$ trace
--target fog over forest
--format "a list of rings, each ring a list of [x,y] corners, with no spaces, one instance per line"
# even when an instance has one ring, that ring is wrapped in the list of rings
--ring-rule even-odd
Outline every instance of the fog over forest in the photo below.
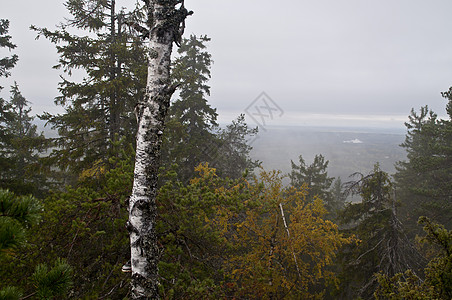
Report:
[[[434,299],[452,299],[452,42],[447,37],[452,26],[451,1],[357,1],[273,1],[125,0],[48,0],[27,2],[13,1],[3,4],[0,19],[0,299]]]

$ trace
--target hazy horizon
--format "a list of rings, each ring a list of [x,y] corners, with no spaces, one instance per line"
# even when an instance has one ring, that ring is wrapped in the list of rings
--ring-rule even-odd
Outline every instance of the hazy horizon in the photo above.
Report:
[[[285,0],[275,5],[273,1],[251,0],[245,1],[187,0],[184,5],[195,13],[186,20],[185,36],[207,34],[212,40],[207,45],[207,51],[212,54],[211,91],[209,102],[219,112],[219,122],[228,123],[246,110],[264,90],[284,113],[282,118],[274,118],[274,124],[303,125],[402,127],[413,107],[416,111],[426,104],[440,116],[444,114],[446,102],[439,94],[452,86],[452,41],[446,38],[452,25],[448,13],[452,8],[452,2],[444,0],[432,2],[413,0],[366,2],[355,0],[289,1]],[[10,78],[2,78],[0,85],[5,87],[0,96],[8,99],[10,86],[16,80],[24,97],[33,104],[33,113],[61,113],[63,108],[54,106],[54,99],[58,94],[58,83],[63,72],[51,68],[59,61],[54,45],[44,38],[35,41],[36,33],[29,30],[30,25],[52,29],[69,17],[62,0],[31,1],[24,11],[22,1],[5,2],[1,18],[9,19],[12,42],[18,46],[12,52],[2,51],[0,55],[18,54],[19,61]],[[116,0],[117,7],[133,7],[135,0]]]

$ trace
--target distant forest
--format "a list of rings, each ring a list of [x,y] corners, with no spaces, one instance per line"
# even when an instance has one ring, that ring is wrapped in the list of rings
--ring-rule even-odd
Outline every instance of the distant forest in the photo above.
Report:
[[[219,126],[217,110],[209,104],[212,57],[208,50],[210,38],[204,35],[182,36],[185,18],[191,15],[182,1],[142,1],[144,6],[128,12],[115,6],[115,0],[67,0],[66,6],[71,16],[54,31],[34,26],[35,34],[55,45],[60,59],[56,66],[62,73],[56,105],[65,110],[60,114],[31,115],[31,105],[20,92],[19,82],[10,87],[10,99],[0,99],[0,299],[387,299],[452,299],[452,88],[441,94],[446,102],[447,119],[442,119],[427,107],[413,108],[406,123],[406,134],[396,149],[400,136],[373,136],[375,142],[360,145],[360,135],[324,136],[331,146],[301,154],[296,143],[312,144],[313,135],[284,131],[271,133],[271,138],[254,140],[260,129],[247,125],[244,113],[225,126]],[[0,59],[0,79],[9,77],[18,60],[7,19],[0,19],[0,47],[11,50],[11,55]],[[58,135],[49,137],[38,131],[35,119],[40,119]],[[82,81],[72,81],[71,73],[77,69],[86,72]],[[383,152],[391,162],[374,161]],[[334,169],[331,174],[328,157],[334,155]],[[176,55],[169,65],[171,49],[173,45]]]

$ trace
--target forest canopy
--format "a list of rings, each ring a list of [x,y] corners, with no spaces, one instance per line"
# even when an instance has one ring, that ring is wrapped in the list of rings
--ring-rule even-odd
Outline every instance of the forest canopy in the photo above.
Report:
[[[322,152],[312,156],[299,152],[296,161],[285,157],[289,173],[264,168],[265,163],[253,158],[253,145],[264,126],[250,127],[244,114],[239,114],[227,124],[220,124],[217,109],[210,103],[213,56],[208,50],[213,38],[202,34],[184,34],[186,19],[193,15],[183,1],[142,1],[131,11],[118,6],[115,0],[69,0],[64,3],[70,16],[54,30],[36,25],[30,28],[36,36],[45,39],[56,48],[59,59],[54,68],[61,72],[55,104],[61,112],[32,115],[33,103],[22,95],[20,81],[9,87],[9,99],[0,98],[0,299],[383,299],[452,299],[452,87],[441,94],[446,103],[446,112],[434,112],[427,106],[412,109],[407,122],[405,139],[400,146],[406,153],[406,159],[396,162],[394,175],[389,173],[377,162],[366,172],[358,170],[347,179],[329,175],[330,161]],[[8,20],[0,18],[0,47],[12,53],[0,59],[0,80],[14,76],[13,70],[19,60]],[[57,133],[50,137],[39,131],[37,118]],[[84,77],[71,76],[81,70]]]

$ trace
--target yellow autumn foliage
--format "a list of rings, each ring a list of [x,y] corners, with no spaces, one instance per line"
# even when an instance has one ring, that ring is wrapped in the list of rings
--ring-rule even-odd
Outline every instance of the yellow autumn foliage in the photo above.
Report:
[[[353,242],[353,238],[345,238],[339,233],[337,225],[324,218],[327,212],[323,205],[322,200],[317,198],[311,203],[306,202],[307,187],[295,188],[285,188],[282,183],[282,177],[280,173],[275,171],[269,172],[262,171],[259,179],[248,185],[252,192],[246,204],[246,210],[234,213],[225,211],[219,219],[224,235],[233,246],[234,250],[232,255],[224,262],[227,273],[232,283],[235,296],[256,299],[315,299],[323,297],[325,282],[335,283],[334,274],[328,270],[328,266],[332,264],[337,251],[342,245]]]
[[[218,253],[207,260],[206,250],[199,246],[192,249],[189,256],[193,258],[193,249],[199,250],[199,257],[204,255],[204,261],[212,265],[221,277],[216,277],[215,281],[221,288],[221,297],[243,299],[322,299],[326,285],[338,283],[330,268],[340,246],[354,242],[354,238],[345,238],[339,231],[337,225],[324,218],[327,213],[321,199],[314,197],[314,201],[307,200],[308,190],[306,184],[299,188],[285,187],[282,182],[283,176],[277,171],[268,172],[262,171],[259,176],[249,180],[243,178],[236,181],[229,181],[218,177],[213,169],[205,163],[195,168],[199,175],[190,182],[190,189],[196,192],[196,200],[189,212],[194,213],[200,204],[206,205],[202,212],[195,213],[202,225],[192,229],[186,234],[192,234],[197,230],[215,232],[221,244],[210,249],[222,249],[223,253]],[[205,232],[199,235],[206,237]]]
[[[104,161],[100,159],[93,163],[91,167],[82,171],[79,176],[79,180],[89,179],[92,178],[97,177],[106,173],[107,169]]]

